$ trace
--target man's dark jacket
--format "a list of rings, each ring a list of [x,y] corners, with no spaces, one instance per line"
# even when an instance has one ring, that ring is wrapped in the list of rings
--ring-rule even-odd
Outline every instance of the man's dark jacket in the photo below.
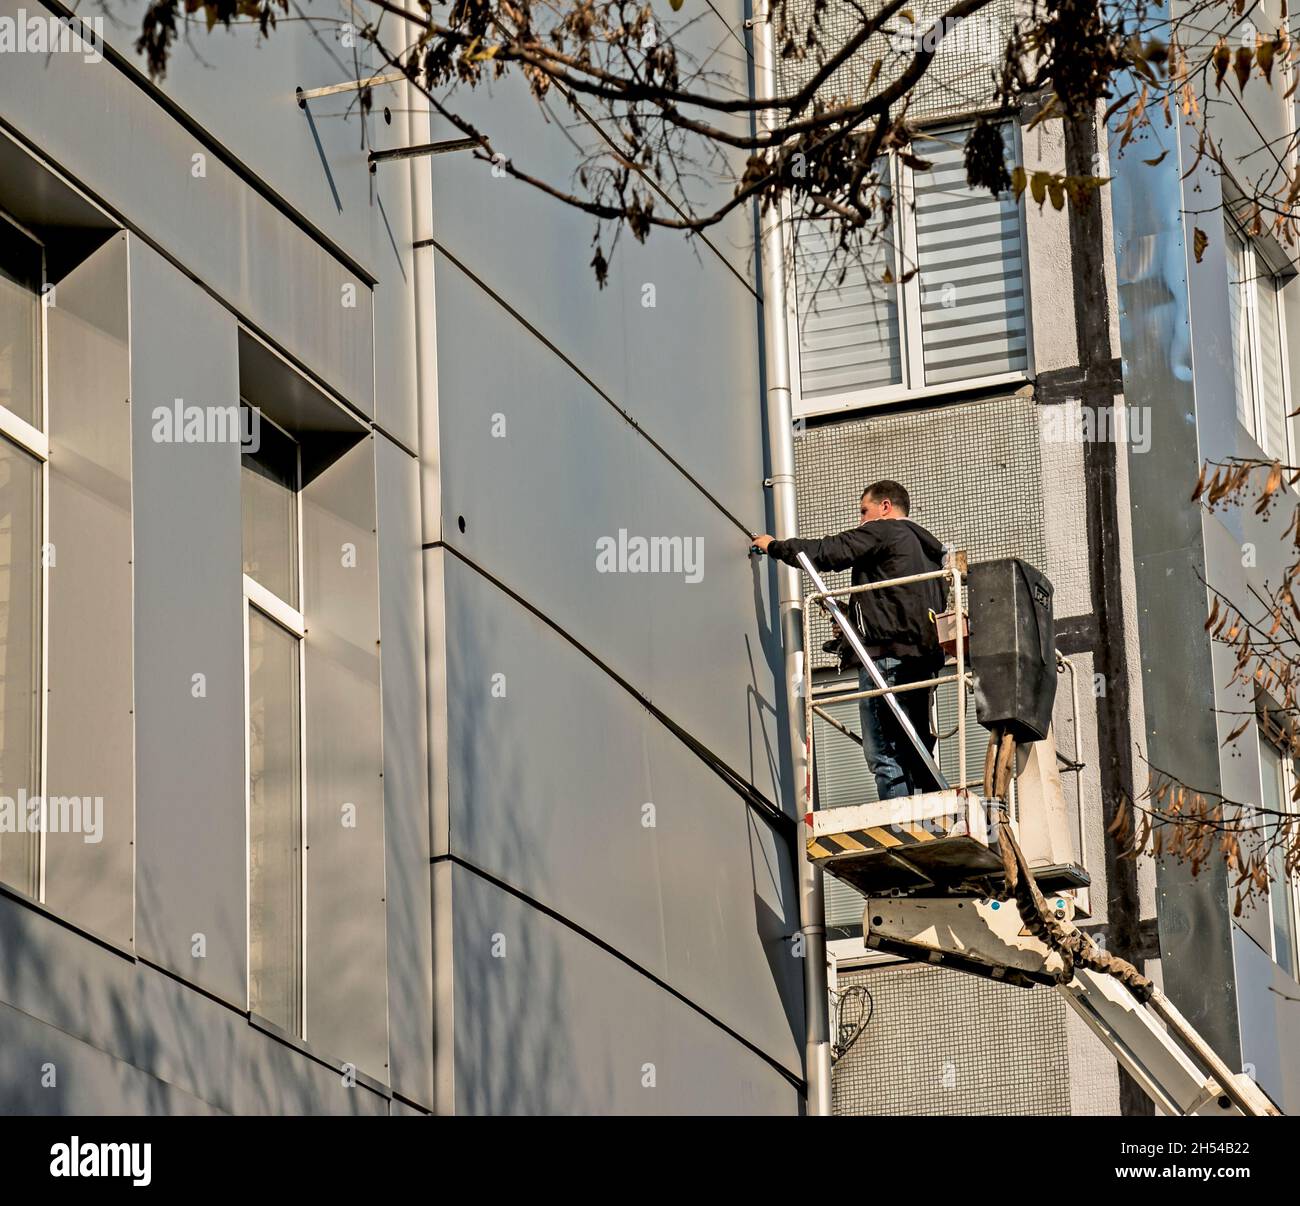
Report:
[[[853,586],[942,569],[943,546],[930,532],[911,520],[882,519],[821,539],[796,538],[774,541],[767,547],[769,555],[797,567],[797,553],[806,553],[819,571],[851,569]],[[882,656],[926,658],[939,666],[944,662],[931,612],[941,613],[946,603],[945,579],[930,580],[851,596],[856,602],[859,628],[869,649],[878,649]],[[846,650],[849,663],[858,661]]]

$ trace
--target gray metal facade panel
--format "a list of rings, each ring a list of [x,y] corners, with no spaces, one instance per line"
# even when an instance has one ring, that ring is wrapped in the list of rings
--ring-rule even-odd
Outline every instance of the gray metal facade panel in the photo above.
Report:
[[[648,799],[657,803],[659,845],[658,856],[666,953],[664,979],[720,1018],[796,1076],[802,1075],[804,1034],[803,959],[793,940],[800,926],[796,867],[787,841],[684,750],[677,737],[653,722],[647,735]]]
[[[788,809],[796,807],[781,772],[789,754],[783,729],[784,681],[772,668],[782,666],[780,635],[774,615],[773,576],[765,559],[749,556],[749,538],[693,492],[683,489],[679,476],[662,458],[651,457],[645,463],[646,514],[631,531],[698,537],[702,551],[702,579],[697,583],[684,583],[680,576],[665,574],[640,575],[639,611],[649,625],[652,657],[645,689],[650,699],[753,784],[769,800]]]
[[[1286,1114],[1293,1115],[1300,1109],[1300,1064],[1296,1054],[1300,1049],[1300,1020],[1293,1009],[1300,987],[1293,978],[1285,974],[1265,951],[1238,927],[1233,925],[1234,964],[1241,1021],[1243,1069],[1253,1076]]]
[[[206,1102],[6,1004],[0,1003],[0,1104],[7,1115],[203,1116],[219,1113]]]
[[[1284,157],[1294,130],[1293,120],[1288,118],[1287,109],[1293,106],[1294,95],[1285,95],[1288,86],[1274,87],[1274,81],[1245,93],[1233,104],[1218,105],[1219,90],[1206,78],[1194,86],[1199,107],[1212,118],[1209,124],[1216,142],[1235,151],[1229,170],[1253,181],[1255,176],[1248,166],[1252,159],[1265,154],[1273,164]],[[1238,44],[1254,45],[1257,30],[1275,30],[1288,21],[1286,0],[1261,0],[1251,12],[1248,31],[1231,12],[1217,12],[1202,21],[1191,4],[1180,1],[1161,6],[1165,13],[1175,11],[1188,32],[1185,36],[1190,54],[1198,58],[1209,52],[1221,36],[1235,49]],[[1201,209],[1187,213],[1210,216],[1214,210],[1202,202]]]
[[[453,557],[446,569],[447,620],[457,637],[448,650],[450,710],[449,746],[453,854],[518,889],[625,954],[797,1073],[801,1063],[802,965],[786,939],[799,927],[790,845],[624,689],[545,624]]]
[[[388,1066],[384,803],[374,436],[365,436],[302,490],[303,566],[303,612],[307,633],[304,653],[307,820],[306,951],[308,1039],[377,1078],[387,1079]]]
[[[592,238],[591,219],[510,180],[493,178],[489,166],[463,155],[442,155],[433,162],[434,237],[446,249],[575,364],[735,513],[759,523],[763,514],[759,314],[754,294],[712,250],[671,232],[655,232],[643,247],[624,232],[613,258],[608,286],[598,290],[585,251]],[[500,81],[489,95],[461,96],[471,116],[500,132],[500,148],[523,166],[565,183],[579,164],[568,133],[581,141],[584,132],[567,113],[547,123],[535,102],[512,81]],[[725,234],[747,248],[753,240],[749,220]],[[441,329],[447,307],[439,305],[440,359],[449,347]],[[439,295],[447,272],[439,260]],[[655,306],[642,305],[653,286]]]
[[[456,1010],[457,1113],[472,1114],[796,1114],[801,1094],[785,1076],[709,1020],[581,935],[458,865],[454,871]]]
[[[134,580],[135,586],[137,948],[141,954],[242,1008],[246,1003],[246,871],[244,682],[239,447],[232,443],[159,443],[152,438],[155,407],[171,408],[178,397],[191,404],[228,406],[237,403],[237,333],[234,319],[161,257],[136,241],[131,256]],[[192,954],[195,934],[205,935],[206,956]],[[194,675],[204,675],[198,696]]]
[[[1189,304],[1188,254],[1183,229],[1184,184],[1178,155],[1153,168],[1134,157],[1112,154],[1110,172],[1126,405],[1149,408],[1150,450],[1129,452],[1133,544],[1148,759],[1156,766],[1174,768],[1184,781],[1214,790],[1219,780],[1213,674],[1207,641],[1195,648],[1205,617],[1205,553],[1201,515],[1189,499],[1198,464],[1199,387],[1195,387]],[[1232,989],[1232,951],[1225,867],[1213,862],[1194,881],[1189,870],[1163,859],[1157,866],[1157,898],[1164,988],[1193,1025],[1232,1063],[1238,1063],[1240,1042]],[[1171,482],[1188,483],[1186,488],[1170,489]]]
[[[398,438],[414,442],[413,317],[352,124],[337,139],[355,169],[340,239],[359,261],[392,266],[385,306],[372,316],[371,293],[316,240],[209,153],[204,176],[190,173],[202,143],[110,64],[83,64],[77,55],[11,55],[0,80],[3,121],[146,238],[122,234],[61,282],[50,309],[52,405],[75,391],[80,410],[58,410],[51,425],[51,535],[61,576],[51,597],[51,789],[104,793],[107,834],[102,846],[50,847],[50,909],[127,947],[132,941],[131,828],[136,827],[138,964],[10,899],[0,898],[0,1022],[5,1050],[30,1063],[43,1050],[58,1066],[60,1091],[34,1097],[16,1075],[0,1077],[0,1107],[95,1112],[388,1113],[388,1101],[370,1088],[344,1086],[342,1063],[388,1079],[386,912],[403,947],[393,969],[396,1087],[422,1101],[431,1099],[430,915],[417,487],[411,458],[392,450],[394,481],[386,482],[385,612],[394,645],[383,697],[394,722],[388,761],[382,761],[376,487],[371,439],[363,444],[361,472],[345,458],[313,484],[309,536],[340,571],[316,593],[330,602],[309,619],[314,698],[305,730],[318,736],[311,769],[334,826],[318,826],[309,966],[313,1056],[251,1027],[246,1017],[246,851],[239,453],[233,445],[156,443],[153,408],[175,403],[232,406],[239,396],[236,310],[364,412],[373,408],[375,342],[386,359],[380,417]],[[202,67],[236,155],[251,152],[302,197],[325,185],[304,118],[293,102],[294,61],[315,65],[316,82],[337,82],[320,44],[291,26],[277,33],[274,66],[244,58],[243,85]],[[409,242],[409,177],[402,166],[376,185],[400,246]],[[359,807],[362,852],[339,840],[341,803]],[[279,138],[291,120],[311,153],[312,177]],[[356,570],[341,570],[339,518],[362,552]],[[385,850],[381,771],[392,780],[393,844]],[[125,254],[117,291],[101,266],[130,244],[129,297]],[[153,239],[185,266],[180,270],[145,242]],[[342,286],[356,284],[356,306],[348,306]],[[272,101],[266,124],[248,116]],[[124,804],[109,778],[125,775]],[[201,697],[192,695],[194,674],[205,675]],[[129,379],[125,327],[132,323]],[[133,672],[140,700],[131,718]],[[308,222],[322,214],[304,201]]]
[[[356,77],[352,51],[321,37],[294,37],[292,27],[283,26],[269,39],[259,39],[255,26],[247,23],[209,36],[196,32],[192,46],[182,41],[175,48],[162,89],[309,220],[353,254],[382,281],[398,272],[378,201],[396,233],[403,194],[409,192],[409,164],[387,162],[372,178],[367,168],[366,151],[404,144],[405,131],[400,112],[409,102],[401,86],[381,85],[373,88],[373,110],[362,138],[359,97],[355,90],[309,101],[325,163],[293,91],[337,84]],[[718,6],[728,17],[728,27],[711,11],[676,23],[685,27],[683,43],[716,74],[728,71],[736,87],[745,87],[743,4],[733,0]],[[132,49],[146,5],[145,0],[128,0],[117,10],[119,21],[105,26],[106,39],[134,63],[144,63]],[[748,253],[748,215],[744,210],[711,237],[743,272]],[[357,23],[357,15],[344,3],[328,0],[303,11],[320,22]],[[500,117],[499,97],[493,96],[497,117],[485,126],[494,139],[514,143],[517,124]],[[403,29],[394,21],[382,30],[389,49],[400,42]],[[506,187],[549,205],[524,185],[506,181]],[[585,231],[571,247],[585,247],[589,236]],[[385,106],[394,112],[391,126],[382,117]],[[731,194],[725,185],[716,190],[723,200]],[[458,103],[476,99],[464,89]],[[702,182],[692,181],[694,195],[702,193]],[[337,206],[330,185],[331,178],[340,198]],[[247,138],[250,127],[258,131],[257,140]],[[569,167],[556,180],[563,184]]]
[[[396,260],[392,258],[391,269],[373,290],[375,338],[375,422],[412,451],[418,448],[418,408],[420,401],[416,369],[416,301],[413,289],[413,255],[408,251],[403,255],[405,277],[398,269]]]
[[[421,374],[419,329],[433,326],[433,314],[419,314],[419,306],[428,304],[428,289],[416,297],[417,259],[424,273],[433,260],[431,248],[415,249],[412,244],[427,237],[433,215],[427,212],[416,213],[412,185],[418,174],[427,180],[428,162],[424,159],[385,162],[373,177],[360,160],[355,168],[359,180],[363,176],[373,190],[374,203],[367,211],[372,239],[379,242],[371,262],[378,281],[373,291],[374,335],[375,420],[380,427],[411,450],[419,450],[420,409],[436,406],[432,365]],[[394,111],[391,125],[376,116],[369,125],[369,142],[377,148],[407,145],[427,139],[427,132],[414,111],[405,114]],[[409,105],[403,94],[390,89],[388,97],[376,90],[376,113],[384,102],[396,106]],[[354,147],[359,133],[355,121],[346,126]],[[426,392],[421,393],[422,376]]]
[[[382,690],[389,1028],[391,1081],[397,1091],[428,1106],[433,1102],[433,1060],[432,911],[430,857],[430,828],[422,557],[420,541],[418,462],[381,436],[376,441]]]
[[[317,1048],[316,1060],[253,1027],[241,1011],[193,989],[174,976],[96,944],[58,922],[8,898],[0,896],[0,1000],[58,1032],[106,1053],[224,1112],[243,1114],[385,1114],[386,1100],[363,1083],[348,1088],[340,1071],[345,1055]],[[98,1081],[101,1071],[96,1069],[97,1084],[68,1086],[79,1108],[95,1109],[113,1090]],[[0,1076],[0,1110],[9,1113],[26,1100],[27,1088]],[[58,1059],[57,1037],[50,1039],[51,1058]],[[39,1065],[40,1046],[26,1053]]]
[[[389,1102],[389,1117],[427,1117],[429,1111],[415,1108],[395,1098]]]
[[[1228,745],[1225,740],[1255,711],[1255,691],[1253,682],[1232,684],[1237,660],[1235,652],[1223,644],[1210,646],[1210,673],[1215,686],[1215,703],[1220,710],[1216,723],[1216,740],[1220,748],[1218,789],[1227,800],[1264,804],[1261,743],[1267,741],[1253,721]],[[1217,519],[1211,517],[1205,525],[1207,566],[1214,582],[1235,598],[1247,597],[1243,584],[1256,576],[1240,569],[1241,549]],[[1273,951],[1272,912],[1267,893],[1243,903],[1240,915],[1233,916],[1234,931],[1239,927],[1263,949]],[[1261,541],[1260,552],[1272,561],[1283,549],[1276,533]],[[1250,856],[1260,849],[1260,835],[1249,831],[1242,835],[1243,854]],[[1227,898],[1235,914],[1236,891],[1229,886]],[[1280,574],[1270,574],[1271,581],[1280,581]],[[1199,592],[1195,600],[1204,606]],[[1262,584],[1257,580],[1249,583],[1257,587]]]
[[[694,12],[683,9],[673,14],[660,9],[654,15],[662,36],[669,30],[684,73],[701,68],[710,76],[715,94],[747,95],[752,87],[753,35],[746,28],[754,13],[747,0],[710,0],[707,8]],[[654,267],[678,246],[707,263],[711,272],[725,264],[757,295],[759,288],[755,220],[751,206],[734,206],[715,224],[688,239],[675,231],[657,231],[628,262],[645,264],[648,275],[629,271],[630,282],[639,290],[639,282],[665,279]],[[656,202],[656,211],[667,214],[669,205],[701,218],[735,202],[736,186],[745,174],[749,152],[746,148],[725,146],[715,138],[707,141],[689,135],[682,145],[682,165],[708,165],[702,170],[684,170],[677,179],[666,172],[658,184],[668,196]],[[752,131],[752,119],[746,114],[714,112],[709,120],[717,127],[744,138]],[[729,367],[738,372],[761,368],[761,356],[744,365],[734,363]],[[621,237],[616,260],[634,240]]]
[[[1190,352],[1194,372],[1197,460],[1182,470],[1184,483],[1193,482],[1203,463],[1238,458],[1269,459],[1237,418],[1228,291],[1229,272],[1224,239],[1215,227],[1199,263],[1194,255],[1187,260],[1188,307],[1193,335]],[[1205,580],[1232,601],[1249,607],[1252,597],[1267,598],[1285,578],[1295,551],[1281,529],[1290,515],[1290,502],[1282,501],[1269,517],[1258,516],[1250,506],[1231,506],[1210,514],[1200,513]],[[1218,708],[1218,718],[1201,717],[1214,725],[1219,790],[1230,800],[1253,802],[1261,799],[1259,732],[1253,722],[1228,745],[1225,739],[1254,708],[1254,686],[1235,682],[1235,651],[1206,641],[1201,626],[1210,604],[1199,581],[1188,589],[1190,599],[1185,630],[1203,659],[1208,645],[1213,699],[1206,704]],[[1244,906],[1241,916],[1232,916],[1237,1006],[1243,1016],[1239,1029],[1243,1049],[1250,1041],[1250,1020],[1269,984],[1292,985],[1278,990],[1295,995],[1294,982],[1277,967],[1267,968],[1256,955],[1272,948],[1271,917],[1266,900]],[[1271,1077],[1269,1091],[1300,1082],[1300,1052],[1293,1043],[1282,1042],[1267,1074],[1257,1058],[1260,1078]],[[1216,865],[1199,892],[1223,903],[1226,915],[1235,910],[1235,894],[1222,867]],[[1221,185],[1209,174],[1199,181],[1201,203]],[[1204,782],[1175,764],[1158,763],[1192,784]],[[1224,919],[1215,920],[1215,943],[1221,942]],[[1239,929],[1255,941],[1246,951]],[[1178,493],[1185,499],[1191,488]]]
[[[412,337],[390,273],[372,317],[368,290],[348,309],[339,295],[352,278],[308,235],[210,155],[204,177],[190,173],[200,143],[112,66],[19,55],[0,83],[0,110],[22,135],[184,265],[182,272],[142,242],[132,268],[134,514],[138,707],[134,748],[138,761],[139,952],[168,971],[130,962],[32,911],[0,899],[0,998],[195,1099],[229,1112],[384,1112],[384,1099],[366,1089],[345,1090],[337,1065],[347,1060],[402,1084],[423,1083],[431,1035],[425,1010],[427,847],[421,845],[421,706],[418,577],[399,568],[411,548],[412,482],[396,449],[374,452],[402,480],[376,481],[340,462],[308,488],[308,574],[338,553],[340,517],[355,529],[364,572],[378,560],[384,591],[340,577],[307,585],[311,837],[308,932],[309,1040],[321,1063],[251,1027],[245,1018],[246,839],[238,453],[229,447],[153,443],[152,408],[175,400],[229,406],[238,395],[236,320],[196,280],[369,414],[376,346],[382,359],[375,414],[398,438],[410,439],[415,407],[406,347]],[[546,499],[559,479],[576,514],[592,511],[593,481],[627,528],[658,511],[674,535],[704,538],[707,574],[699,584],[619,582],[611,620],[578,596],[567,618],[582,641],[594,631],[611,659],[636,643],[635,683],[775,795],[777,688],[770,670],[768,574],[745,559],[743,535],[598,399],[560,432],[579,453],[567,478],[540,456],[520,495]],[[590,303],[565,312],[545,296],[531,267],[519,278],[543,317],[597,333],[578,360],[733,509],[763,513],[756,309],[752,295],[718,259],[666,236],[650,250],[633,249],[603,296],[580,261],[572,267]],[[663,894],[658,953],[666,976],[744,1020],[787,1067],[799,1066],[800,966],[781,941],[796,925],[789,858],[764,823],[609,678],[599,678],[633,716],[618,732],[634,741],[649,799],[660,793],[683,839],[653,850],[672,865],[649,888]],[[629,1040],[651,1030],[661,1076],[654,1108],[793,1112],[800,1099],[788,1077],[705,1017],[585,938],[515,901],[530,945],[559,953],[560,974],[580,1003],[558,1040],[581,1052],[587,1032],[610,1021]],[[346,213],[335,220],[302,114],[291,104],[292,83],[337,82],[315,47],[289,51],[290,29],[271,56],[242,69],[234,97],[225,72],[177,67],[171,93],[368,267],[392,252],[376,210],[357,218],[358,180],[341,184]],[[552,1096],[557,1109],[644,1108],[639,1062],[627,1082],[609,1033],[574,1097]],[[470,527],[516,521],[483,480],[472,482]],[[145,1092],[160,1110],[177,1109],[155,1089],[113,1088],[97,1069],[95,1090],[68,1099],[86,1109],[118,1090],[127,1109]],[[506,535],[495,568],[524,565],[551,581],[555,569]],[[505,342],[469,341],[492,364],[533,338],[510,318]],[[737,688],[717,706],[706,667],[715,647],[726,648],[721,674]],[[546,1013],[532,1013],[528,1045],[543,1052],[556,1036]],[[462,1042],[477,1043],[477,999],[460,1007]],[[381,181],[379,193],[402,246],[402,205]],[[686,884],[726,895],[720,908],[691,904]],[[340,803],[358,804],[361,829],[339,833]],[[479,1081],[497,1091],[493,1076],[512,1055],[499,1050]],[[237,39],[199,41],[224,64]],[[526,1013],[535,989],[526,977],[511,986]],[[381,767],[390,793],[378,829],[364,829],[379,813]],[[678,650],[666,675],[654,664],[662,646]],[[580,378],[563,369],[567,384],[549,399],[567,401]],[[248,117],[270,103],[260,143]],[[391,964],[383,962],[386,942],[409,944]],[[351,173],[360,154],[349,126],[346,155]],[[193,673],[206,674],[204,698],[191,697]],[[582,656],[546,630],[569,664]],[[535,406],[526,374],[513,397]],[[656,285],[656,307],[642,307],[642,285]],[[269,97],[295,62],[304,72]],[[207,940],[204,959],[190,954],[197,933]],[[380,706],[389,722],[380,762]],[[472,886],[460,916],[474,918]],[[392,1060],[382,1025],[392,1016]],[[527,614],[494,590],[492,601]],[[698,623],[686,641],[674,627]]]
[[[843,1008],[844,1020],[870,1017],[859,1038],[835,1067],[833,1075],[834,1112],[843,1115],[1069,1115],[1071,1102],[1065,1002],[1049,988],[1021,989],[948,970],[914,965],[840,971],[837,990],[865,988],[870,998],[851,998]]]
[[[1111,187],[1126,403],[1150,408],[1150,452],[1130,454],[1130,491],[1134,510],[1133,543],[1136,560],[1152,554],[1181,552],[1187,560],[1202,556],[1199,508],[1189,502],[1190,489],[1169,490],[1163,484],[1167,474],[1181,479],[1198,464],[1197,424],[1200,418],[1194,388],[1186,254],[1180,211],[1161,208],[1167,202],[1179,205],[1179,165],[1172,157],[1151,171],[1138,171],[1149,166],[1120,156],[1111,158],[1115,178]],[[1226,299],[1226,271],[1221,240],[1212,240],[1206,254],[1213,256],[1217,244],[1220,290]]]
[[[100,797],[103,829],[97,842],[80,833],[50,833],[45,837],[46,903],[61,915],[126,947],[133,942],[135,789],[134,774],[131,444],[132,426],[128,315],[128,236],[120,233],[57,284],[57,303],[48,309],[49,363],[49,544],[54,552],[48,575],[47,797]]]
[[[76,54],[13,54],[0,75],[0,110],[7,122],[81,184],[162,247],[221,298],[300,359],[366,414],[373,411],[374,373],[373,308],[370,290],[338,260],[213,155],[207,155],[203,177],[194,176],[194,155],[203,153],[195,138],[124,74],[105,62],[87,63]],[[0,0],[0,15],[14,17],[22,0]],[[148,146],[148,154],[123,154],[123,148]],[[355,292],[354,305],[347,305],[347,289]]]
[[[580,361],[581,366],[677,460],[747,527],[762,523],[764,512],[764,433],[762,395],[761,311],[745,273],[743,282],[720,264],[714,254],[671,232],[659,232],[643,245],[624,239],[617,248],[606,293],[617,288],[621,297],[621,370],[626,380],[610,388],[598,373],[603,367],[617,383],[618,364],[607,364],[617,346],[619,329],[602,332],[613,346],[598,361]],[[608,326],[613,307],[590,286],[574,295],[587,301],[587,317],[593,326]],[[644,305],[646,286],[654,286],[655,306]],[[734,240],[735,234],[714,236]]]
[[[519,594],[628,681],[772,799],[777,794],[777,690],[769,659],[772,647],[765,566],[746,557],[746,537],[558,358],[453,266],[438,261],[440,423],[443,455],[441,470],[447,542]],[[601,572],[598,541],[618,541],[620,529],[630,536],[678,538],[703,551],[698,582],[678,573]],[[505,416],[504,438],[493,436],[496,414]]]
[[[358,16],[342,0],[326,0],[302,8],[302,15],[319,23],[314,37],[285,23],[262,39],[255,22],[237,21],[230,30],[216,29],[209,35],[200,26],[176,42],[160,89],[200,124],[209,137],[232,153],[291,206],[381,279],[396,264],[376,199],[381,199],[397,231],[397,191],[409,192],[405,164],[386,165],[373,180],[368,170],[367,150],[393,142],[401,123],[385,124],[382,114],[385,106],[400,110],[407,102],[400,86],[383,85],[373,89],[374,108],[363,135],[358,91],[346,92],[309,102],[324,157],[318,152],[311,126],[294,92],[355,80],[353,52],[339,44],[337,31],[346,21],[358,25]],[[105,21],[104,39],[143,73],[146,62],[134,49],[148,0],[127,0],[114,8],[115,21]],[[385,31],[391,41],[397,24]]]
[[[745,27],[753,12],[748,0],[711,0],[706,7],[693,12],[684,8],[676,13],[660,8],[653,14],[661,41],[671,35],[683,78],[702,67],[708,74],[714,94],[747,95],[751,86],[753,37]],[[629,264],[645,264],[645,273],[630,270],[626,274],[638,295],[641,282],[664,280],[656,265],[679,244],[708,263],[710,272],[724,263],[758,292],[754,216],[751,208],[741,204],[689,242],[678,231],[657,231],[638,253],[626,232],[620,239],[614,268],[626,250],[634,251]],[[698,217],[708,215],[734,201],[736,184],[746,173],[748,150],[688,136],[682,144],[682,162],[691,166],[707,164],[704,170],[685,170],[675,179],[666,171],[657,183],[668,195],[656,201],[656,211],[668,216],[670,203]],[[746,137],[753,127],[749,114],[712,112],[710,124]],[[550,113],[563,119],[578,141],[592,132],[575,130],[573,120],[561,105],[551,104]],[[757,371],[762,361],[756,358],[747,364],[731,364],[736,372]],[[565,167],[558,180],[566,184],[571,167]]]

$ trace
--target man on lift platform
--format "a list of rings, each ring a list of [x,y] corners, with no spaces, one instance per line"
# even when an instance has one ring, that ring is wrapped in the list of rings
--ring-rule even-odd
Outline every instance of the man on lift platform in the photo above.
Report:
[[[944,547],[934,535],[908,518],[911,502],[906,488],[893,480],[881,480],[867,487],[860,496],[860,526],[822,539],[754,537],[751,545],[786,563],[797,566],[797,554],[805,552],[818,570],[851,570],[852,586],[936,571],[943,567]],[[888,684],[896,686],[935,677],[945,662],[932,616],[945,608],[945,586],[941,578],[852,595],[854,618],[870,656]],[[934,790],[933,778],[882,695],[860,701],[864,755],[874,776],[880,799],[896,798]],[[932,753],[935,748],[928,711],[934,688],[901,692],[894,697]],[[841,636],[837,642],[842,667],[858,666],[858,660]],[[875,688],[865,668],[858,667],[861,690]]]

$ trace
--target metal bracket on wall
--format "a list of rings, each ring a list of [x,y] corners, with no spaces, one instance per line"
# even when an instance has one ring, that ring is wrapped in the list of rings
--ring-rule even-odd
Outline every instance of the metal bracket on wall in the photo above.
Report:
[[[423,144],[372,151],[367,155],[371,173],[376,171],[378,163],[387,161],[402,160],[429,155],[434,155],[475,148],[479,145],[479,141],[473,138],[458,138]]]
[[[305,90],[298,87],[296,94],[299,106],[302,107],[307,100],[399,82],[408,78],[403,71],[384,75],[377,75],[363,79],[347,81],[333,85]]]
[[[318,132],[313,115],[307,101],[307,94],[299,87],[296,92],[298,106],[304,113],[308,122],[314,143],[326,177],[336,209],[339,213],[343,213],[343,208],[326,153]]]

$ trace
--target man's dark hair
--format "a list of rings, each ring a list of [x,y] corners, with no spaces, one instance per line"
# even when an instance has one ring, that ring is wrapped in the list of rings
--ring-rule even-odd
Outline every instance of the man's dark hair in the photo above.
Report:
[[[910,498],[907,489],[896,481],[885,479],[876,482],[869,486],[863,491],[862,498],[870,497],[874,501],[878,503],[888,500],[896,510],[900,511],[904,515],[910,515]]]

